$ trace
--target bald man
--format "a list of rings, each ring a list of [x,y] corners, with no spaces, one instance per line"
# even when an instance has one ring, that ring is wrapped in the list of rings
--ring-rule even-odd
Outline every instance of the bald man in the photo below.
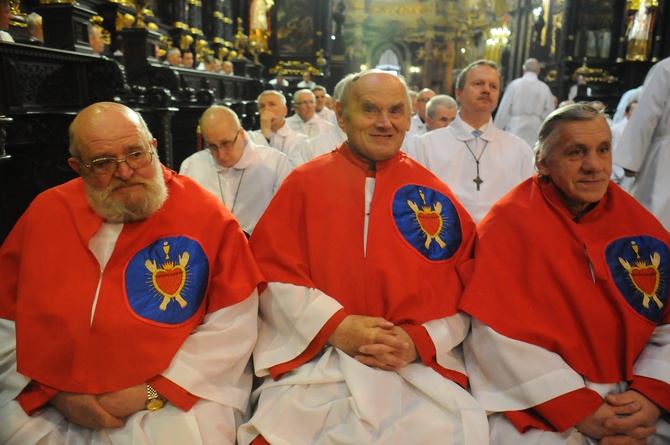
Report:
[[[427,132],[426,125],[426,107],[429,100],[437,94],[434,91],[428,88],[424,88],[419,93],[417,97],[417,106],[416,113],[411,120],[411,127],[407,135],[410,136],[424,134]]]
[[[70,165],[81,177],[44,192],[35,199],[0,248],[0,267],[8,274],[0,284],[0,444],[118,444],[207,443],[234,444],[236,428],[247,411],[252,377],[245,371],[256,339],[257,287],[263,281],[235,217],[213,196],[190,179],[165,168],[158,159],[157,144],[140,115],[122,104],[100,102],[80,111],[70,127]]]
[[[286,155],[273,148],[257,145],[250,140],[249,136],[241,126],[237,114],[229,108],[217,105],[211,107],[204,112],[200,121],[204,149],[188,157],[181,165],[180,173],[190,177],[216,196],[235,216],[246,233],[251,234],[256,224],[280,185],[291,169]]]
[[[444,183],[399,150],[411,119],[410,99],[404,81],[388,72],[368,71],[347,78],[335,111],[348,140],[335,150],[297,168],[287,178],[256,227],[249,243],[269,285],[261,297],[259,338],[254,353],[255,373],[264,381],[255,393],[257,408],[250,421],[238,431],[239,444],[430,444],[487,444],[488,430],[484,412],[464,388],[467,384],[459,346],[468,331],[469,319],[454,309],[462,289],[455,267],[470,258],[475,234],[475,224]]]

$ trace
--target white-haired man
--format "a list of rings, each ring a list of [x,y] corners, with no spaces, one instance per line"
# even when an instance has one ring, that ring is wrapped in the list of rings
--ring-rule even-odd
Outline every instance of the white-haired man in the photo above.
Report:
[[[300,164],[299,148],[308,136],[289,127],[286,122],[287,109],[285,96],[280,91],[272,90],[266,90],[259,95],[257,100],[260,118],[260,129],[248,132],[250,139],[255,143],[259,145],[266,145],[274,148],[282,152],[287,156],[292,167],[294,167]]]
[[[426,119],[425,124],[426,132],[446,127],[455,119],[458,112],[458,105],[455,99],[448,95],[439,94],[432,97],[426,105]],[[415,155],[415,146],[421,134],[415,134],[405,138],[402,149],[413,159]]]
[[[320,117],[316,116],[316,100],[315,95],[310,89],[300,89],[294,95],[294,103],[293,103],[295,114],[286,119],[286,123],[293,130],[304,134],[309,137],[314,137],[320,134],[326,133],[332,129],[333,125]]]

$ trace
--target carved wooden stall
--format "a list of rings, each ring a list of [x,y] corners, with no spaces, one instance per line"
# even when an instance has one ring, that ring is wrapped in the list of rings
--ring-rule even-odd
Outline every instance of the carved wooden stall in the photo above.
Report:
[[[75,177],[68,165],[68,128],[74,117],[84,107],[99,101],[112,101],[126,104],[141,113],[158,142],[161,161],[170,168],[178,169],[182,160],[198,148],[198,118],[207,107],[215,103],[228,105],[235,110],[246,128],[256,128],[257,122],[256,97],[262,90],[261,68],[249,60],[248,47],[231,41],[234,19],[231,15],[235,10],[246,16],[246,1],[214,0],[204,2],[172,1],[41,0],[24,3],[24,7],[13,1],[14,23],[21,25],[10,30],[18,42],[25,41],[25,16],[30,12],[38,12],[43,18],[45,37],[44,46],[0,42],[0,191],[0,243],[37,193]],[[230,76],[188,68],[168,66],[157,58],[158,53],[172,45],[195,52],[199,55],[216,54],[234,62],[236,75]],[[91,23],[101,27],[108,40],[106,55],[94,55],[88,42],[88,28]]]
[[[514,38],[511,49],[510,79],[521,75],[521,65],[526,58],[535,57],[545,65],[542,75],[560,100],[566,99],[570,88],[581,73],[593,95],[579,98],[603,101],[609,110],[614,110],[623,92],[641,85],[647,72],[654,63],[670,55],[669,34],[670,9],[664,0],[627,0],[515,0],[510,11],[510,24]]]

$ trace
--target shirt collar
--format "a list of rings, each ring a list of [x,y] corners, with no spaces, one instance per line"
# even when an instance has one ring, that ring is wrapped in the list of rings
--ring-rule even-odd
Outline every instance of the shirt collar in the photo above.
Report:
[[[474,140],[475,136],[471,133],[476,129],[461,119],[459,112],[455,119],[448,127],[459,141],[467,141]],[[482,131],[481,138],[487,141],[492,141],[494,138],[494,131],[491,117],[489,121],[483,126],[478,129]]]

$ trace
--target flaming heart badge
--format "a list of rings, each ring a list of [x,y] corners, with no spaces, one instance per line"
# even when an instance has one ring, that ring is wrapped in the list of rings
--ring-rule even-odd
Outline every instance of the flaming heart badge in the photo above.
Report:
[[[631,281],[637,290],[643,294],[643,306],[648,309],[652,299],[660,309],[663,305],[657,294],[660,282],[660,276],[659,267],[661,259],[659,252],[652,253],[649,258],[649,263],[640,257],[639,253],[639,249],[636,243],[632,241],[632,247],[636,255],[636,259],[633,265],[628,261],[620,257],[618,258],[621,265],[625,268],[629,275]]]
[[[427,250],[433,240],[442,248],[445,248],[446,243],[439,237],[444,225],[444,220],[442,214],[442,205],[438,200],[432,207],[427,205],[423,191],[419,190],[419,194],[423,202],[421,208],[414,202],[408,199],[407,202],[408,206],[414,211],[416,219],[420,229],[426,237],[424,246]]]
[[[178,265],[173,261],[168,261],[170,257],[169,255],[170,247],[167,241],[164,242],[163,249],[166,255],[166,261],[159,267],[155,260],[145,260],[145,266],[152,274],[152,282],[155,289],[163,298],[159,307],[161,311],[165,311],[169,302],[174,300],[183,308],[187,306],[187,301],[181,296],[181,292],[185,285],[187,276],[186,267],[190,257],[188,252],[183,252],[183,254],[178,256]]]

